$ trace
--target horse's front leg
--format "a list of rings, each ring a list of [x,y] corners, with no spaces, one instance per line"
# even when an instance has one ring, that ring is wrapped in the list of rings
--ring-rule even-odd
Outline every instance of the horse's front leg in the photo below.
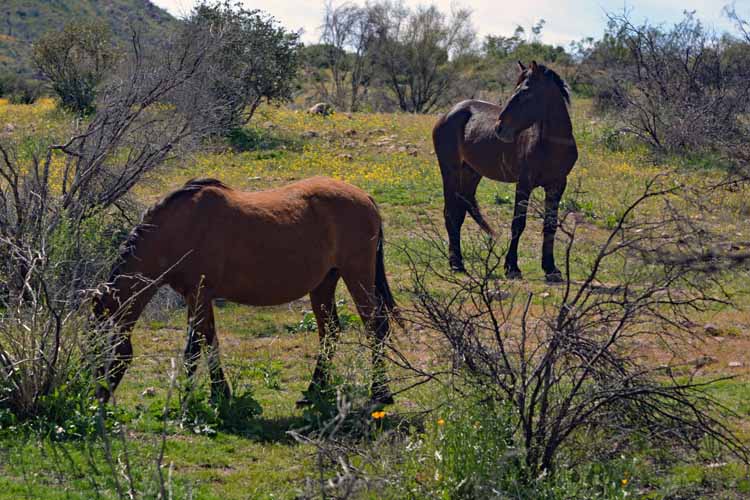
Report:
[[[554,249],[554,244],[556,232],[558,225],[558,216],[559,204],[566,187],[566,181],[554,185],[545,187],[545,208],[543,230],[542,267],[545,273],[546,282],[562,282],[562,274],[555,264]]]
[[[522,279],[522,274],[518,265],[518,246],[520,238],[526,226],[528,202],[531,190],[529,183],[523,180],[518,182],[516,189],[513,220],[511,226],[511,242],[506,257],[504,265],[505,272],[508,279]]]
[[[219,356],[218,338],[215,331],[213,308],[210,298],[205,296],[188,297],[188,337],[185,352],[185,366],[188,377],[191,381],[196,370],[198,358],[200,357],[201,347],[206,346],[208,365],[211,381],[211,399],[217,401],[222,398],[229,399],[231,395],[231,390],[222,369]]]

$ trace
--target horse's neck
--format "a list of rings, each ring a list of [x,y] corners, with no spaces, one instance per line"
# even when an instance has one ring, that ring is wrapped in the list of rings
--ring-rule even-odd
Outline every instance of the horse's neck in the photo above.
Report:
[[[156,283],[152,282],[145,276],[137,258],[131,256],[114,270],[110,280],[111,304],[109,313],[117,318],[117,322],[125,329],[132,328],[155,293],[158,287]]]
[[[567,143],[572,140],[572,124],[567,107],[564,103],[560,103],[552,108],[548,116],[541,124],[541,133],[540,135],[543,140],[547,140],[551,142]]]

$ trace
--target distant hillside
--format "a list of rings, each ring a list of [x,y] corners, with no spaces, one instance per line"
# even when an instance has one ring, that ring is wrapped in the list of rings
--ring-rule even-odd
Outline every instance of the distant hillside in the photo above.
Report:
[[[170,14],[146,0],[0,0],[0,74],[9,71],[29,76],[33,75],[33,67],[30,60],[31,44],[47,31],[59,29],[70,21],[89,19],[98,19],[108,24],[116,39],[124,42],[130,39],[132,25],[146,37],[157,36],[169,30],[177,21]]]

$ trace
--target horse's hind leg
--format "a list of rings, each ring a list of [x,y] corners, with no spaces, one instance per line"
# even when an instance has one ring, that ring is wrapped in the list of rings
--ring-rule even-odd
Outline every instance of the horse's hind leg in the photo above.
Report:
[[[372,354],[372,376],[371,397],[374,402],[386,404],[392,404],[394,400],[388,385],[384,356],[385,344],[390,330],[388,318],[384,305],[379,303],[375,288],[375,265],[368,259],[362,259],[368,262],[360,266],[346,269],[342,269],[342,277],[356,305],[359,314],[370,338]]]
[[[447,167],[441,164],[444,193],[444,212],[445,224],[449,240],[449,263],[452,269],[459,272],[465,271],[461,249],[461,229],[468,210],[485,230],[492,231],[483,223],[475,198],[477,188],[482,176],[464,164]]]
[[[335,302],[335,290],[340,276],[336,269],[332,269],[318,286],[310,292],[311,305],[317,322],[320,345],[316,365],[308,391],[315,390],[326,386],[329,382],[329,373],[330,365],[341,328]],[[310,403],[304,398],[296,402],[300,405]]]
[[[231,398],[231,391],[220,363],[218,339],[215,330],[213,308],[210,297],[200,290],[195,295],[191,294],[188,298],[188,338],[185,353],[185,365],[188,376],[191,381],[197,366],[197,362],[200,355],[201,347],[206,347],[208,364],[211,382],[211,398],[216,401],[221,398]]]

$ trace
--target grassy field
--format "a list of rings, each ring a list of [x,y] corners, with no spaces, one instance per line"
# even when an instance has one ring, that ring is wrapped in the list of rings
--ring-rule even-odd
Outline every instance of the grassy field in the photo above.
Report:
[[[185,311],[152,311],[140,322],[134,334],[135,359],[118,393],[111,455],[120,467],[131,466],[142,485],[154,485],[154,460],[161,448],[162,430],[167,430],[162,470],[173,479],[176,498],[295,498],[317,481],[315,447],[298,443],[286,432],[306,425],[305,414],[293,404],[309,382],[317,346],[317,334],[301,325],[310,302],[306,298],[280,307],[250,308],[229,304],[216,310],[223,359],[239,392],[250,391],[263,410],[259,417],[238,418],[234,428],[210,426],[210,417],[162,421],[173,359],[179,364],[184,341]],[[400,114],[338,114],[325,118],[283,108],[262,107],[250,126],[233,138],[234,148],[218,145],[155,174],[137,187],[136,197],[147,206],[192,177],[215,177],[238,189],[260,190],[314,175],[325,175],[347,180],[374,195],[385,219],[386,267],[398,301],[408,302],[409,267],[402,249],[420,247],[423,235],[437,229],[442,237],[442,186],[431,143],[431,129],[436,117]],[[580,279],[598,244],[609,234],[611,222],[642,190],[645,182],[660,173],[685,180],[719,176],[720,172],[699,162],[653,161],[645,150],[616,137],[606,123],[594,116],[587,100],[575,100],[571,112],[581,156],[572,174],[564,204],[579,223],[578,242],[574,248],[573,279]],[[108,476],[102,443],[86,439],[44,439],[3,433],[0,443],[0,497],[91,498],[99,490],[104,497],[115,495],[117,486]],[[718,307],[695,318],[699,339],[678,349],[686,362],[708,355],[713,360],[701,369],[700,376],[734,375],[711,390],[743,418],[729,424],[743,437],[750,439],[750,410],[748,380],[750,325],[747,274],[739,273],[727,286],[738,307]],[[666,466],[648,457],[644,454],[624,457],[600,489],[602,497],[646,496],[650,498],[737,497],[750,493],[744,467],[731,462],[703,467],[692,464]],[[42,101],[30,107],[0,104],[0,132],[34,150],[34,137],[63,137],[68,124],[50,101]],[[545,284],[540,264],[542,220],[531,217],[521,243],[519,263],[526,280],[512,286],[535,291],[553,301],[560,289]],[[488,219],[505,238],[509,233],[514,186],[483,180],[477,197]],[[725,192],[714,202],[726,207],[715,225],[750,242],[750,201],[740,193]],[[395,406],[386,409],[390,417],[416,414],[422,409],[436,407],[444,393],[428,385],[402,394]],[[451,425],[450,416],[437,410],[411,431],[409,440],[430,443],[438,428]],[[408,353],[429,363],[429,352],[419,350],[418,332],[396,331],[396,339]],[[353,372],[362,354],[354,343],[343,348],[336,365],[341,374]],[[395,462],[417,481],[440,481],[427,464],[414,464],[404,460]],[[371,497],[397,497],[402,495],[386,488],[372,492]],[[464,230],[469,237],[480,238],[477,226],[469,219]],[[647,352],[658,363],[667,354],[654,347]],[[615,280],[616,268],[604,270],[603,281]],[[353,327],[345,336],[351,341],[359,335]],[[346,303],[348,296],[341,286],[337,297]],[[342,310],[349,318],[353,308],[347,303]],[[126,434],[127,451],[118,437]],[[383,448],[384,456],[399,452]]]

